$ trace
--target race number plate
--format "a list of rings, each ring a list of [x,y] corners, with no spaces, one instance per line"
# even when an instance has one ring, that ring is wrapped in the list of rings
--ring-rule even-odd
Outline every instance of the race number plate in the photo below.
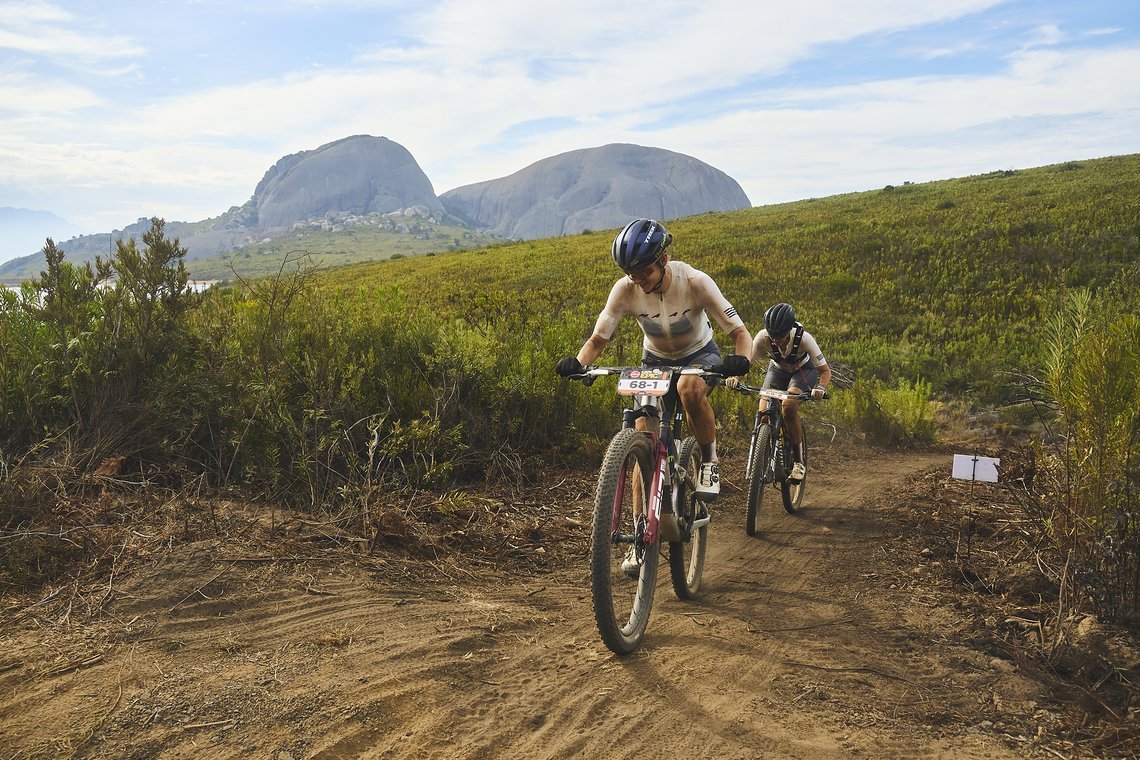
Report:
[[[660,396],[667,393],[670,387],[671,369],[645,368],[635,369],[631,368],[623,371],[618,382],[618,392],[622,395],[646,394],[652,396]]]

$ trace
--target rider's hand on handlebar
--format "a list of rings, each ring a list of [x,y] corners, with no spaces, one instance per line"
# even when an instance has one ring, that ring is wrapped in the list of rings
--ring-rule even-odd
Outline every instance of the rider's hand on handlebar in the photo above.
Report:
[[[742,376],[748,373],[751,367],[751,363],[747,356],[732,354],[724,357],[720,370],[725,376]]]
[[[811,391],[811,397],[814,399],[821,399],[825,397],[827,393],[827,389],[822,386],[816,385]]]
[[[584,367],[576,357],[566,357],[559,360],[556,364],[555,370],[557,374],[563,377],[567,377],[584,373]]]
[[[741,382],[741,378],[734,376],[730,376],[732,377],[727,377],[724,381],[725,386],[730,389],[735,389]]]

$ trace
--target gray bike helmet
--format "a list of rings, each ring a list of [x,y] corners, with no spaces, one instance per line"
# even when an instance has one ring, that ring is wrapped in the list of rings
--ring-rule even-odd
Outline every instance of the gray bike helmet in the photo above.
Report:
[[[655,263],[666,250],[672,241],[672,235],[656,220],[639,218],[634,220],[625,226],[614,239],[611,252],[613,260],[618,267],[627,272]]]
[[[794,308],[786,303],[779,303],[769,308],[766,312],[764,318],[764,324],[769,336],[779,337],[789,332],[796,324],[796,314]]]

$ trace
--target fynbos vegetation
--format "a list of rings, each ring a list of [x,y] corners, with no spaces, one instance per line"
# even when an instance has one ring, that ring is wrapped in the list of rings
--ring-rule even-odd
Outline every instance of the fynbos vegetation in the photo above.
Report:
[[[298,269],[287,258],[277,275],[197,297],[187,290],[183,251],[155,219],[141,243],[120,243],[111,261],[75,268],[48,241],[46,271],[19,292],[0,292],[0,493],[6,526],[42,517],[46,501],[24,476],[50,469],[64,490],[101,466],[142,482],[238,488],[308,506],[367,505],[377,490],[401,485],[444,486],[484,477],[523,480],[530,462],[593,456],[614,427],[616,398],[557,380],[552,364],[580,346],[617,275],[607,256],[611,231],[384,262],[318,273]],[[1064,516],[1050,518],[1048,534],[1075,547],[1135,536],[1136,336],[1140,242],[1135,199],[1140,193],[1140,156],[960,179],[676,220],[673,255],[711,273],[754,331],[771,302],[791,301],[846,381],[830,410],[834,423],[906,442],[934,438],[933,400],[998,405],[1012,395],[1001,371],[1047,367],[1044,388],[1060,414],[1055,492],[1065,499]],[[640,356],[640,333],[629,321],[602,358],[607,363],[634,363]],[[1054,315],[1072,287],[1094,294],[1105,309],[1074,312],[1096,331]],[[727,426],[752,417],[750,400],[718,392],[719,419]]]
[[[1025,492],[1045,544],[1053,549],[1065,571],[1056,580],[1075,607],[1086,593],[1101,612],[1112,618],[1140,612],[1140,382],[1140,320],[1111,289],[1095,295],[1088,289],[1074,290],[1045,326],[1040,373],[1027,381],[1028,399],[1042,414],[1049,434],[1044,444],[1031,449],[1031,463],[1016,481]]]

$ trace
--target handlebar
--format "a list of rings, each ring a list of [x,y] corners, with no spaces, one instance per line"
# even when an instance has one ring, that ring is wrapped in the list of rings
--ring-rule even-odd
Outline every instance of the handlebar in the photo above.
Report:
[[[742,393],[759,395],[763,397],[784,400],[793,398],[803,401],[810,401],[815,400],[810,392],[792,393],[788,391],[747,385],[741,382],[732,389]],[[830,398],[830,394],[826,390],[821,400]]]
[[[646,369],[640,365],[634,366],[592,367],[586,367],[584,373],[565,376],[569,380],[577,380],[589,387],[597,378],[610,375],[620,375],[623,371],[631,369]],[[723,378],[725,374],[697,366],[689,367],[668,367],[662,369],[669,369],[680,375],[695,375],[705,377]]]

